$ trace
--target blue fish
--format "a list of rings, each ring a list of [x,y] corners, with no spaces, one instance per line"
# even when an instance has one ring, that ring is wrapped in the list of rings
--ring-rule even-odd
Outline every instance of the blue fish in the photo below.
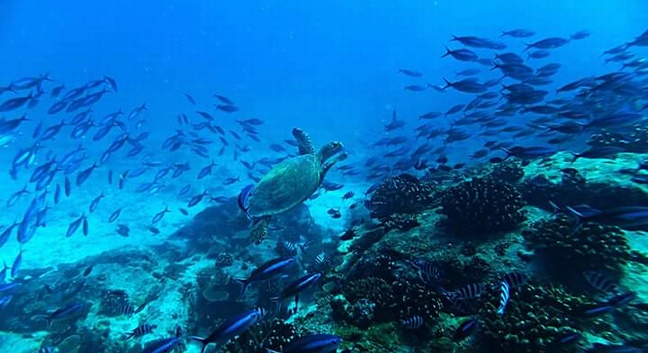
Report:
[[[204,352],[208,345],[213,344],[221,344],[226,342],[230,339],[241,334],[251,328],[253,325],[261,320],[265,314],[265,309],[261,308],[257,308],[239,315],[227,321],[221,325],[208,336],[205,338],[195,336],[191,336],[191,339],[195,340],[201,343],[202,345],[201,353]]]
[[[238,199],[238,206],[246,215],[250,220],[252,218],[251,217],[248,211],[250,206],[249,201],[249,197],[255,186],[251,184],[244,187],[239,194]]]
[[[93,200],[90,205],[89,208],[89,212],[91,213],[95,211],[98,206],[101,199],[105,197],[105,195],[102,191],[102,193],[94,199]]]
[[[242,286],[241,290],[240,297],[244,297],[243,296],[250,283],[267,280],[283,272],[292,265],[296,262],[294,258],[278,258],[269,261],[252,271],[251,275],[246,279],[232,279],[232,280],[241,284]]]
[[[477,319],[471,318],[462,322],[459,326],[455,331],[452,339],[456,342],[463,340],[472,334],[476,328],[478,324]]]
[[[571,207],[566,207],[571,214],[577,218],[577,225],[583,222],[590,222],[608,225],[618,226],[625,229],[632,230],[642,229],[648,225],[648,207],[642,206],[630,206],[628,207],[621,207],[599,211],[599,212],[588,214],[584,214]]]
[[[168,338],[156,340],[150,343],[145,346],[141,353],[168,353],[173,351],[182,341],[179,337],[171,337]]]
[[[94,169],[98,167],[96,163],[93,164],[93,165],[86,169],[82,171],[77,175],[75,184],[77,185],[75,186],[81,186],[91,175],[94,170]]]
[[[297,307],[300,293],[316,284],[320,280],[322,276],[320,273],[312,273],[299,278],[291,283],[285,288],[282,291],[279,297],[272,298],[272,300],[278,301],[278,306],[280,306],[282,300],[294,296],[295,300],[295,310]]]
[[[109,218],[109,223],[111,223],[118,219],[120,215],[122,208],[119,208],[113,212]]]
[[[6,283],[0,284],[0,293],[8,291],[18,287],[22,285],[20,282],[13,282],[9,283]]]
[[[77,316],[81,314],[84,309],[86,308],[86,304],[82,302],[72,302],[66,306],[58,309],[50,313],[40,316],[45,319],[47,323],[47,327],[50,328],[53,322],[57,321],[66,320]]]
[[[15,279],[17,276],[22,264],[22,255],[25,249],[21,249],[18,254],[13,263],[11,269],[11,277]]]
[[[290,343],[281,353],[329,353],[336,352],[342,342],[342,338],[338,336],[329,334],[314,334],[302,337]],[[276,353],[278,352],[268,349],[266,350],[270,353]]]
[[[161,211],[154,215],[154,216],[152,219],[152,223],[154,224],[162,220],[162,219],[166,213],[170,212],[168,206],[165,206],[165,209]]]

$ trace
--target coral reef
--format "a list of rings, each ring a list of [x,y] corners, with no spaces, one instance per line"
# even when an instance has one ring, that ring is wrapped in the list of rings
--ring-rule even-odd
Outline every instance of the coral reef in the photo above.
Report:
[[[555,274],[567,275],[595,269],[605,269],[616,272],[620,271],[622,267],[631,257],[629,245],[623,233],[615,227],[590,223],[585,223],[576,228],[574,220],[564,215],[558,215],[555,217],[538,221],[530,225],[529,229],[523,230],[523,235],[533,249],[538,253],[546,255],[546,262],[550,270]]]
[[[479,311],[481,335],[478,342],[487,350],[504,353],[539,353],[546,352],[547,347],[558,350],[565,348],[560,346],[555,347],[551,344],[564,334],[572,332],[582,332],[584,323],[573,315],[583,305],[588,303],[586,298],[568,293],[561,287],[528,284],[512,290],[508,305],[503,315],[497,314],[495,309],[499,304],[499,292],[497,288],[493,288],[484,294],[484,304]]]
[[[636,159],[630,155],[617,157],[614,161],[590,159],[580,159],[572,164],[573,157],[566,153],[560,153],[540,162],[535,161],[525,168],[525,177],[521,182],[519,188],[528,204],[548,210],[552,210],[549,202],[559,205],[575,205],[586,204],[595,208],[602,209],[627,206],[648,205],[648,192],[641,186],[631,181],[632,175],[625,175],[619,172],[625,170],[636,171],[637,163]],[[609,173],[610,168],[620,168],[613,174]]]
[[[433,207],[435,202],[434,194],[435,190],[433,184],[421,180],[409,174],[400,174],[402,175],[387,179],[370,191],[371,195],[365,205],[371,212],[371,218],[385,219],[394,214],[415,214],[425,209]]]
[[[392,322],[396,319],[402,320],[417,315],[430,322],[438,316],[443,307],[440,295],[423,285],[406,279],[400,279],[390,283],[384,279],[376,277],[366,277],[347,283],[342,289],[342,296],[334,297],[331,303],[335,316],[364,329],[374,323],[387,322]]]
[[[419,226],[418,216],[415,214],[392,214],[386,217],[382,223],[387,230],[395,229],[403,231],[407,231],[414,228]]]
[[[521,194],[511,184],[486,177],[484,178],[474,178],[470,181],[466,181],[452,187],[445,191],[441,199],[441,208],[440,213],[447,217],[440,223],[456,235],[465,235],[480,236],[487,233],[507,231],[512,229],[525,220],[525,214],[522,208],[525,204]]]
[[[488,177],[492,178],[492,179],[514,184],[518,182],[525,176],[524,169],[520,160],[513,158],[511,158],[506,160],[499,163],[493,164],[491,171],[488,173]]]
[[[249,330],[226,344],[223,349],[223,352],[239,353],[243,352],[248,353],[267,353],[266,348],[274,350],[279,352],[289,344],[294,339],[304,334],[292,324],[288,324],[281,320],[276,319],[267,319],[255,325]]]

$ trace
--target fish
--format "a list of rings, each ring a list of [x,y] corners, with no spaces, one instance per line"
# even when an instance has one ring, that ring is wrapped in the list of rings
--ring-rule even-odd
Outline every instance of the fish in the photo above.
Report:
[[[483,93],[487,91],[487,87],[484,85],[479,83],[472,80],[464,80],[453,82],[448,81],[447,79],[443,78],[446,85],[441,89],[444,90],[448,88],[453,88],[458,91],[466,93]]]
[[[181,345],[182,341],[180,337],[175,336],[170,338],[159,339],[152,341],[146,344],[141,352],[142,353],[171,353],[177,347]]]
[[[20,271],[22,264],[22,254],[23,254],[25,250],[21,249],[15,259],[12,265],[10,274],[12,278],[13,279],[17,278],[18,272]]]
[[[49,327],[50,329],[53,322],[67,320],[78,316],[87,308],[86,303],[80,302],[73,302],[69,304],[54,311],[50,313],[37,316],[44,318],[47,324],[48,329]]]
[[[117,234],[118,234],[123,237],[129,237],[130,228],[127,225],[123,224],[118,224],[116,230]]]
[[[398,71],[397,72],[410,77],[419,78],[423,76],[423,75],[421,72],[407,69],[398,69]]]
[[[611,146],[604,146],[600,147],[593,147],[585,151],[580,153],[570,152],[574,157],[570,163],[573,163],[580,158],[599,159],[608,158],[612,158],[618,154],[625,151],[623,148]]]
[[[529,281],[529,277],[521,273],[517,272],[512,272],[505,275],[502,280],[508,284],[511,289],[519,288],[520,287],[525,285]]]
[[[90,275],[93,269],[93,265],[91,265],[89,266],[85,269],[83,273],[83,277],[86,277]]]
[[[157,325],[152,325],[147,323],[143,323],[134,329],[125,336],[124,340],[128,340],[134,337],[140,337],[153,332],[153,330],[157,328]]]
[[[582,222],[590,222],[608,225],[618,226],[625,229],[632,230],[641,229],[644,227],[648,226],[648,207],[642,206],[619,207],[610,209],[603,210],[589,214],[584,214],[569,206],[566,206],[567,211],[576,218],[576,224],[577,228]]]
[[[229,105],[227,104],[223,105],[219,104],[220,105],[216,105],[216,109],[228,113],[232,113],[236,112],[240,110],[239,108],[233,105]]]
[[[424,325],[424,320],[421,316],[417,315],[401,320],[400,323],[401,327],[413,330],[418,329]]]
[[[202,201],[204,197],[208,195],[207,189],[202,193],[192,197],[188,203],[187,207],[190,208],[195,206]]]
[[[343,340],[339,336],[328,334],[312,334],[310,335],[304,336],[294,340],[285,348],[280,352],[275,351],[270,349],[266,349],[267,353],[336,353]]]
[[[157,223],[162,220],[162,219],[166,213],[170,212],[168,206],[165,206],[165,209],[161,211],[154,215],[151,222],[153,224]]]
[[[477,319],[471,318],[462,322],[455,331],[453,335],[453,341],[458,342],[463,340],[470,336],[474,331],[478,325]]]
[[[278,310],[283,300],[289,297],[295,297],[295,311],[298,305],[299,297],[300,293],[316,284],[322,277],[322,273],[311,273],[303,276],[297,279],[286,286],[282,291],[279,296],[270,299],[277,302],[277,310]]]
[[[0,112],[7,112],[21,108],[26,105],[29,101],[33,99],[33,93],[31,93],[27,96],[23,96],[9,99],[1,104],[0,105]]]
[[[478,283],[473,283],[452,291],[442,293],[446,298],[450,299],[454,299],[454,298],[462,300],[465,299],[471,299],[480,297],[482,293],[484,288],[482,284]]]
[[[531,48],[542,49],[552,49],[560,47],[565,45],[569,43],[571,39],[567,39],[559,37],[549,37],[526,45],[526,48],[522,51],[526,51]]]
[[[464,49],[450,50],[447,46],[446,49],[446,53],[440,57],[443,58],[448,56],[452,56],[455,59],[461,61],[465,61],[470,62],[475,61],[478,59],[478,55],[474,52],[468,49]]]
[[[113,212],[110,216],[108,222],[111,223],[118,219],[121,213],[122,209],[123,208],[119,208]]]
[[[187,93],[184,93],[184,94],[186,98],[189,102],[190,104],[195,105],[196,105],[196,102],[193,96]]]
[[[284,272],[296,262],[294,258],[276,258],[265,263],[252,271],[250,275],[245,279],[239,279],[233,278],[232,280],[240,284],[241,285],[240,298],[244,295],[248,286],[252,283],[267,280]]]
[[[351,228],[347,230],[339,237],[340,240],[345,241],[353,239],[357,236],[355,229]]]
[[[98,167],[98,166],[95,162],[93,165],[77,174],[76,180],[75,183],[76,186],[81,186],[91,175],[94,169]],[[66,194],[67,196],[67,191]]]
[[[207,337],[191,336],[192,340],[197,341],[202,345],[201,349],[201,353],[204,353],[207,347],[211,344],[222,344],[235,337],[245,332],[258,322],[265,316],[266,310],[262,308],[255,308],[255,309],[245,312],[226,321],[217,328]]]
[[[102,191],[102,193],[94,199],[92,201],[89,207],[89,212],[91,213],[95,211],[98,206],[100,201],[105,197],[105,195]]]
[[[83,215],[78,218],[69,224],[68,228],[66,232],[66,237],[71,237],[82,225],[87,224],[86,216],[84,215]],[[87,235],[87,229],[86,231],[87,226],[84,226],[84,234]]]
[[[9,291],[15,288],[22,286],[22,283],[18,282],[12,282],[8,283],[0,283],[0,293]]]
[[[583,273],[583,274],[587,282],[594,288],[604,293],[617,295],[620,294],[619,290],[616,284],[612,279],[597,271],[587,271]]]
[[[628,291],[630,292],[621,293],[614,296],[607,301],[606,304],[615,308],[621,307],[626,305],[637,297],[637,293],[632,291]]]
[[[502,281],[500,285],[500,303],[496,311],[497,315],[503,315],[510,298],[510,286],[508,282],[506,281]]]
[[[533,36],[537,33],[536,32],[531,30],[523,29],[512,29],[514,30],[503,31],[500,36],[501,37],[508,36],[516,38],[525,38]]]

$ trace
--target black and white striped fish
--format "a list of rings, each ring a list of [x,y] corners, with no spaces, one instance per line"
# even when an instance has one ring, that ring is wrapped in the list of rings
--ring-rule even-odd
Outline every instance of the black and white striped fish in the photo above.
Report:
[[[447,291],[442,294],[449,300],[455,299],[463,300],[468,299],[472,299],[480,297],[482,293],[484,288],[481,283],[473,283],[460,288],[453,291]]]
[[[124,339],[124,340],[128,340],[134,337],[139,337],[152,333],[155,328],[158,326],[145,323],[137,327],[127,335]]]
[[[597,271],[587,271],[583,273],[583,274],[587,282],[594,288],[604,293],[609,294],[619,294],[620,292],[616,284],[612,279]]]
[[[527,275],[517,272],[512,272],[505,275],[502,280],[506,282],[512,290],[513,289],[520,287],[524,285],[529,282],[529,278]]]
[[[281,247],[289,252],[296,252],[297,250],[297,246],[296,244],[292,242],[287,240],[284,240],[280,242],[281,246]]]
[[[500,287],[500,304],[496,311],[498,315],[503,315],[506,307],[508,303],[510,296],[510,286],[508,282],[506,281],[502,281]]]
[[[400,321],[402,327],[406,329],[418,329],[424,325],[424,320],[421,316],[417,315],[408,318]]]
[[[131,315],[136,314],[142,311],[146,305],[147,303],[148,302],[144,302],[143,304],[136,308],[131,304],[130,303],[114,307],[112,312],[116,315]]]
[[[432,262],[425,260],[420,260],[418,261],[414,261],[412,262],[418,271],[421,278],[425,284],[435,286],[439,284],[442,276],[441,270],[438,265]]]
[[[313,260],[313,262],[317,265],[324,263],[326,261],[326,257],[325,253],[321,252],[323,253],[319,253]]]

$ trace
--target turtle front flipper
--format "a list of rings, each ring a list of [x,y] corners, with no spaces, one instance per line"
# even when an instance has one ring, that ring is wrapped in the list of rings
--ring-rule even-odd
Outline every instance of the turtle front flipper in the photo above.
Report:
[[[302,130],[298,128],[293,128],[292,133],[293,136],[297,142],[298,146],[299,154],[301,155],[310,154],[314,154],[315,150],[310,139],[309,135]]]
[[[261,243],[266,237],[268,233],[268,228],[271,217],[265,216],[255,220],[255,223],[251,227],[249,231],[249,235],[250,239],[253,243],[257,245]]]

